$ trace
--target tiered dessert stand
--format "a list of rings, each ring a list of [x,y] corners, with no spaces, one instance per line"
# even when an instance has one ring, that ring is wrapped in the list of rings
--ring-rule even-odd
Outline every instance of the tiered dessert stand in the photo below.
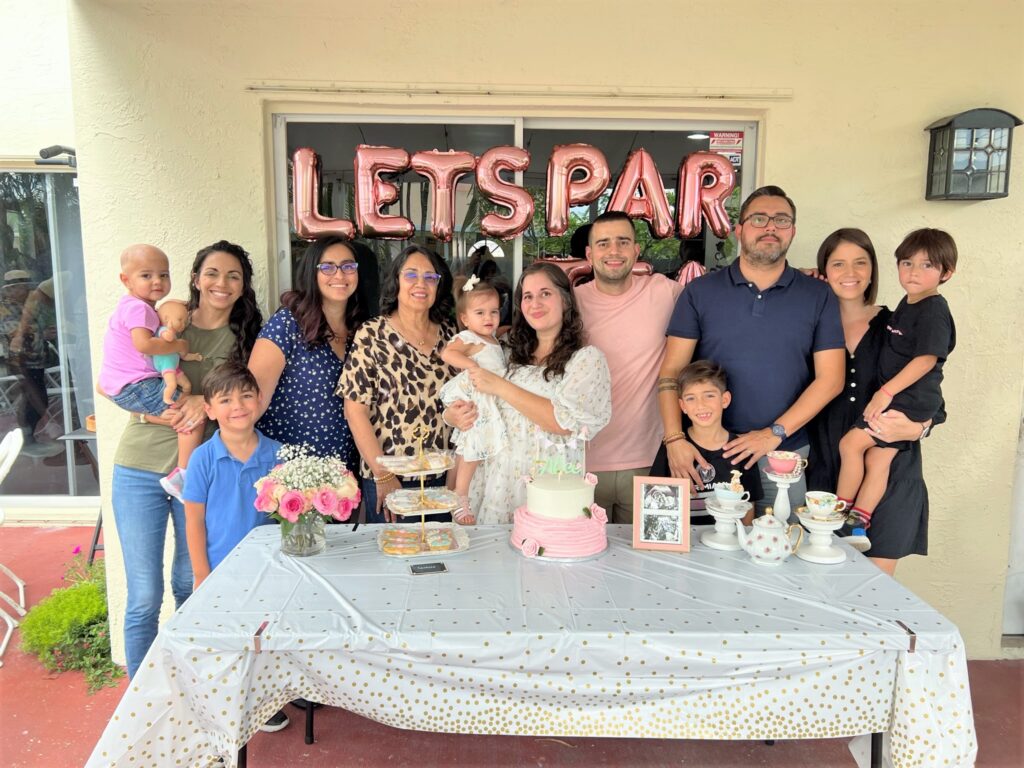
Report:
[[[420,487],[414,505],[409,505],[409,497],[417,490],[401,488],[391,492],[384,500],[395,502],[388,505],[392,513],[404,517],[413,517],[417,516],[421,517],[420,539],[422,548],[426,550],[426,516],[449,513],[458,508],[458,499],[455,493],[445,489],[433,489],[429,499],[425,483],[426,477],[440,474],[448,471],[455,464],[449,451],[438,451],[434,454],[444,457],[443,466],[429,466],[423,443],[428,434],[422,427],[417,427],[414,436],[419,444],[416,457],[389,456],[381,458],[390,471],[403,478],[420,478]],[[429,554],[428,550],[422,554]],[[403,458],[408,460],[402,463]]]
[[[748,502],[740,502],[732,506],[724,505],[713,496],[709,496],[705,500],[706,511],[716,519],[714,529],[701,533],[700,542],[712,549],[726,551],[737,551],[741,549],[736,530],[736,521],[742,519],[753,506]]]

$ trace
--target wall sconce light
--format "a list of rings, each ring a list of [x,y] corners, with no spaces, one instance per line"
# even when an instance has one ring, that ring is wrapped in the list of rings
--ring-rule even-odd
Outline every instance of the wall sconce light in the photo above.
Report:
[[[1022,124],[1021,120],[1006,111],[998,109],[978,108],[943,118],[929,125],[930,140],[926,192],[926,200],[976,200],[1000,198],[1008,196],[1008,186],[1013,128]]]

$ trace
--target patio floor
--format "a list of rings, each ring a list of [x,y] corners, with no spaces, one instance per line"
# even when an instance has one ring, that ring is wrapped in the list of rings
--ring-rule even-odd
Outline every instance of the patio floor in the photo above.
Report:
[[[316,744],[303,744],[302,711],[287,707],[292,723],[280,733],[256,735],[248,746],[250,768],[277,766],[563,766],[597,768],[605,766],[818,766],[826,768],[855,765],[845,740],[790,741],[768,746],[760,742],[659,741],[624,739],[570,739],[432,734],[393,729],[339,709],[325,708],[316,713]],[[54,768],[83,765],[117,704],[127,682],[89,697],[80,673],[48,674],[36,660],[19,651],[16,632],[0,670],[0,766],[7,768]],[[1019,768],[1024,765],[1024,661],[973,661],[969,667],[979,745],[978,768]],[[75,546],[88,547],[92,528],[50,528],[0,527],[0,560],[26,580],[28,603],[33,605],[58,585]]]

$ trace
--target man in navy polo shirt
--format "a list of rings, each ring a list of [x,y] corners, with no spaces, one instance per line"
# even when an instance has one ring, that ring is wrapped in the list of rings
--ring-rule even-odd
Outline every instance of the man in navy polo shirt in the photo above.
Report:
[[[679,298],[668,327],[666,355],[659,375],[658,394],[670,466],[674,476],[688,476],[699,484],[698,467],[707,464],[683,433],[675,385],[677,374],[693,360],[706,359],[719,363],[726,371],[733,402],[723,415],[726,428],[737,436],[726,444],[725,456],[746,467],[759,464],[765,493],[763,504],[773,504],[776,486],[764,474],[767,453],[777,449],[797,451],[806,458],[809,444],[803,427],[842,390],[844,382],[844,338],[836,299],[829,287],[789,266],[784,258],[795,234],[795,205],[779,186],[765,186],[754,191],[743,204],[735,230],[741,254],[734,264],[690,283]],[[803,503],[806,486],[802,479],[788,489],[793,508]]]

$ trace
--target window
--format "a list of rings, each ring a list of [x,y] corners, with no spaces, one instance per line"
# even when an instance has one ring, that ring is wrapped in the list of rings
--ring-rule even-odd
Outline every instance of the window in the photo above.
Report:
[[[99,494],[94,441],[83,431],[85,416],[93,413],[93,391],[76,175],[67,173],[0,172],[0,270],[4,281],[0,289],[0,433],[21,428],[25,446],[0,490],[3,495],[95,495]]]

